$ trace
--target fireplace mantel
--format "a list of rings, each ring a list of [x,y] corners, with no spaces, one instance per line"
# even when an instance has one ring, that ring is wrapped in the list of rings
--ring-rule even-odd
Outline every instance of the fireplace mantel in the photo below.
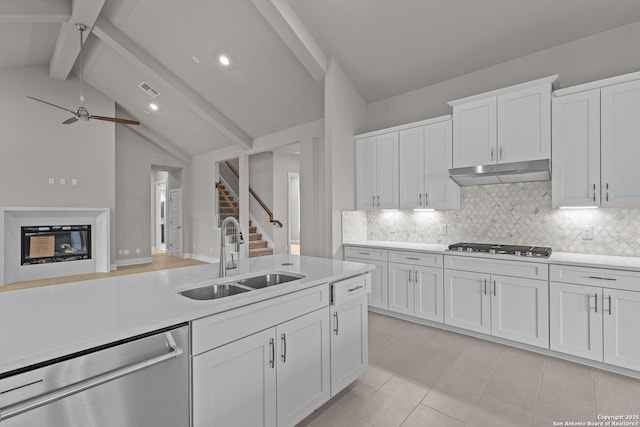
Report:
[[[0,247],[0,277],[0,286],[17,282],[70,275],[110,271],[110,208],[74,208],[64,207],[58,208],[36,207],[5,207],[0,209],[0,239],[3,243]],[[90,224],[92,228],[92,259],[70,262],[25,265],[21,265],[21,226],[74,225],[79,223]]]

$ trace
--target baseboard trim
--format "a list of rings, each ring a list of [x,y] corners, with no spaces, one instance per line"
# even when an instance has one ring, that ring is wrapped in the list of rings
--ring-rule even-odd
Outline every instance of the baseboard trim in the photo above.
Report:
[[[153,258],[149,257],[147,258],[126,259],[122,260],[116,260],[116,266],[124,266],[151,263]]]
[[[196,254],[185,254],[185,258],[195,259],[196,260],[208,263],[218,263],[219,259]]]

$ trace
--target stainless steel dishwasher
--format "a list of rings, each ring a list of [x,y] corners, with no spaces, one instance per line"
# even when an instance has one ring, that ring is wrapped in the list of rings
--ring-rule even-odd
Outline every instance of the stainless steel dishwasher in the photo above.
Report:
[[[189,427],[189,366],[188,362],[189,330],[186,324],[177,326],[134,337],[0,375],[0,426],[8,427]]]

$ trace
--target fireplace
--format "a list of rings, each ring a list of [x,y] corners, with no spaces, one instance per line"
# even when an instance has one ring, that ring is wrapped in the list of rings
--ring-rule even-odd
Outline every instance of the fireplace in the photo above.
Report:
[[[91,225],[87,224],[85,225],[58,225],[36,226],[25,226],[21,227],[21,265],[26,265],[73,261],[84,260],[91,259]]]

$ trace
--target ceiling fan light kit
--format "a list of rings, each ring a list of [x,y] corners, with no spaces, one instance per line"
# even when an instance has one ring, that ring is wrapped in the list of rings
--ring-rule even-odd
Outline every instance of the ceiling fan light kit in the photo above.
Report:
[[[85,24],[80,23],[76,23],[76,27],[80,34],[80,106],[75,111],[28,95],[27,98],[55,107],[73,114],[73,116],[61,123],[64,124],[72,124],[80,120],[88,121],[92,119],[110,122],[118,124],[139,125],[138,121],[119,118],[94,115],[91,115],[84,105],[84,57],[83,52],[84,36],[84,32],[87,28]]]

